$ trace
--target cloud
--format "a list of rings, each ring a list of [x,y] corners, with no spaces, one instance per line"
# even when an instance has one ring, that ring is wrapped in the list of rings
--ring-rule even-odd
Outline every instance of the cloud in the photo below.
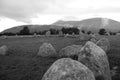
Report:
[[[53,11],[54,13],[54,9],[57,13],[57,9],[61,11],[64,7],[65,9],[66,3],[72,2],[70,1],[74,1],[72,0],[63,0],[65,1],[61,0],[0,0],[0,16],[3,16],[8,17],[13,19],[22,21],[26,22],[30,22],[30,18],[37,17],[37,14],[47,14],[43,12],[49,11]],[[49,15],[49,12],[48,13]]]
[[[77,1],[71,0],[69,3],[65,2],[63,3],[62,7],[58,5],[57,4],[55,8],[55,6],[49,7],[46,11],[45,9],[44,14],[53,14],[66,15],[70,15],[68,16],[73,15],[78,15],[85,14],[89,14],[93,13],[91,14],[102,13],[119,13],[120,11],[120,4],[119,6],[120,1],[118,0],[75,0]]]
[[[67,21],[70,20],[74,20],[72,21],[76,20],[79,20],[79,18],[74,16],[66,16],[62,18],[60,19],[62,20]]]
[[[3,16],[4,16],[18,20],[25,21],[25,22],[29,22],[29,18],[34,17],[35,17],[37,13],[42,13],[42,11],[43,11],[49,6],[45,6],[50,3],[49,0],[0,0],[0,5],[1,3],[0,10],[0,15]]]
[[[38,17],[38,14],[42,16],[43,15],[51,15],[68,16],[79,16],[84,14],[88,15],[89,14],[93,14],[93,15],[101,13],[120,13],[120,4],[119,6],[120,1],[118,0],[0,0],[0,16],[3,16],[20,21],[26,22],[30,23],[32,18]],[[43,20],[43,17],[42,18]]]
[[[0,32],[6,29],[16,26],[21,25],[25,25],[27,23],[20,22],[9,18],[1,17],[0,20]]]

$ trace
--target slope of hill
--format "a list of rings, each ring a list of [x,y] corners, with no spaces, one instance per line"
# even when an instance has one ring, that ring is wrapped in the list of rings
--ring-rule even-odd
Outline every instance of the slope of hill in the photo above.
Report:
[[[79,21],[64,21],[60,20],[50,25],[24,25],[11,28],[8,29],[3,31],[2,33],[9,32],[16,33],[20,31],[22,29],[23,29],[24,26],[28,26],[28,27],[30,30],[30,32],[37,32],[45,30],[49,30],[50,28],[61,29],[63,27],[78,27],[79,29],[83,29],[88,31],[97,32],[98,32],[100,28],[105,28],[106,30],[113,31],[120,31],[120,22],[110,19],[106,18],[89,18],[91,19],[87,19]]]
[[[38,32],[46,30],[49,30],[51,28],[55,28],[59,29],[63,27],[62,26],[50,25],[20,25],[22,26],[18,26],[7,29],[0,33],[7,33],[8,32],[13,33],[17,33],[21,31],[19,30],[22,30],[24,26],[27,26],[32,34],[32,32]]]
[[[80,21],[64,21],[60,20],[52,24],[54,25],[58,25],[62,26],[67,25],[74,26],[78,26],[79,29],[83,29],[88,30],[97,31],[101,28],[104,28],[111,31],[119,31],[120,29],[120,22],[110,19],[106,18],[89,18],[91,19],[87,19]]]

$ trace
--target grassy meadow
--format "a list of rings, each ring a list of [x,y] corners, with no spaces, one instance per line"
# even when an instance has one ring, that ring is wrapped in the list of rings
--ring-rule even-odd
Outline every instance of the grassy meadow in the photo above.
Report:
[[[47,70],[54,61],[58,59],[59,58],[44,58],[37,55],[37,53],[41,44],[44,42],[48,42],[52,44],[59,53],[60,49],[69,45],[76,44],[80,45],[84,45],[86,41],[82,41],[78,38],[80,37],[72,38],[74,37],[56,37],[54,36],[50,37],[46,37],[42,36],[44,37],[18,37],[4,38],[6,39],[0,38],[0,46],[5,45],[7,45],[9,50],[8,49],[7,55],[3,56],[4,55],[0,55],[0,80],[41,80],[42,77]],[[98,39],[102,37],[107,37],[109,39],[111,46],[111,50],[107,53],[110,64],[110,67],[111,69],[116,66],[118,67],[116,74],[117,73],[113,78],[112,80],[120,80],[120,36],[98,36]]]

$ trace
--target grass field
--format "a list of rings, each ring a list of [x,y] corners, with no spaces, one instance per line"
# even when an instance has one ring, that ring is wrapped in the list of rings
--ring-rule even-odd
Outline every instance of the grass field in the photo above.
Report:
[[[41,80],[42,77],[47,70],[54,61],[58,59],[59,58],[45,58],[38,56],[37,57],[37,53],[41,44],[44,42],[49,42],[54,46],[58,53],[60,49],[66,46],[73,44],[77,44],[84,45],[86,41],[80,41],[79,38],[75,38],[61,37],[25,37],[21,38],[15,37],[17,38],[13,37],[15,38],[10,38],[2,39],[1,37],[0,42],[0,46],[5,45],[7,45],[9,49],[7,55],[5,56],[0,55],[0,80]],[[120,46],[120,36],[110,36],[108,37],[106,36],[109,40],[111,44],[111,50],[107,53],[109,60],[111,69],[115,66],[119,67],[118,68],[117,71],[117,75],[113,77],[113,80],[120,80]],[[106,37],[104,36],[100,36],[97,38]]]

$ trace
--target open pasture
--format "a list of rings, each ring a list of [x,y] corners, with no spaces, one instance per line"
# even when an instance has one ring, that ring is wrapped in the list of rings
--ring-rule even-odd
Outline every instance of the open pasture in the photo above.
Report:
[[[69,45],[75,44],[80,45],[84,45],[86,41],[82,41],[78,38],[80,37],[57,37],[53,36],[49,37],[41,36],[43,37],[38,36],[40,37],[20,37],[4,38],[6,39],[0,38],[0,46],[5,45],[7,45],[9,50],[8,49],[7,55],[3,56],[2,54],[0,57],[0,80],[41,80],[41,79],[43,75],[49,67],[54,61],[58,59],[59,58],[45,58],[38,56],[37,57],[37,53],[41,44],[44,42],[48,42],[52,44],[55,48],[57,52],[59,52],[61,48],[65,47]],[[109,39],[111,47],[110,51],[107,53],[110,64],[111,69],[117,66],[117,76],[116,74],[113,78],[113,80],[120,80],[120,45],[120,36],[98,36],[98,40],[99,39],[102,37],[107,37]]]

